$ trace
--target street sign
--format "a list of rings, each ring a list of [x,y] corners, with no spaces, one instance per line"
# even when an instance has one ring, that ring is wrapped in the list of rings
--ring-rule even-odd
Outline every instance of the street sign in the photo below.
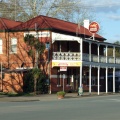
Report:
[[[65,66],[60,66],[60,71],[67,71],[67,67]]]
[[[99,28],[100,28],[98,23],[96,22],[91,22],[89,26],[89,30],[92,34],[96,34],[94,33],[98,32]]]

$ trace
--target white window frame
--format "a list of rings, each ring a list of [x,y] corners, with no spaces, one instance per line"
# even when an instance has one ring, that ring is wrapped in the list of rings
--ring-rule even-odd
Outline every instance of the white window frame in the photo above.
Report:
[[[3,46],[3,42],[1,38],[0,39],[0,54],[3,54],[3,49],[2,51]]]
[[[11,44],[10,49],[10,53],[17,53],[17,38],[11,38]]]

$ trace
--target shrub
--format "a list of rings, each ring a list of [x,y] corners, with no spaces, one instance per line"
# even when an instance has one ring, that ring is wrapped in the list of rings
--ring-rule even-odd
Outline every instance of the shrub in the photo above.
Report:
[[[60,95],[65,96],[66,93],[64,91],[60,91],[56,93],[58,94],[56,95]]]

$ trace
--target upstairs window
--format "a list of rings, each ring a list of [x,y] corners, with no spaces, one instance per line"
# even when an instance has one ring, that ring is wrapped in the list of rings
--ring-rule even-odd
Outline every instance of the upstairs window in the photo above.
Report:
[[[10,53],[17,53],[17,38],[11,38],[11,48],[10,46],[11,50],[10,48]]]
[[[0,54],[2,54],[2,39],[0,39]]]

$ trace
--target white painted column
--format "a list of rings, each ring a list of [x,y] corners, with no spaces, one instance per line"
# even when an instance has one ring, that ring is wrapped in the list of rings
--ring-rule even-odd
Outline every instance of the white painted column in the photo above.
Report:
[[[83,57],[83,41],[81,39],[80,44],[80,53],[81,57],[80,58],[82,59],[80,59],[82,63]]]
[[[115,93],[115,66],[113,69],[113,93]]]
[[[99,47],[100,45],[98,43],[98,63],[99,61]]]
[[[115,45],[113,48],[113,52],[114,62],[115,64]]]
[[[82,87],[82,64],[80,67],[80,85],[78,86]]]
[[[100,66],[98,66],[98,96],[100,92]]]
[[[106,67],[106,93],[108,93],[108,67]]]
[[[91,63],[91,42],[89,42],[89,60]]]
[[[108,46],[106,44],[106,64],[108,61],[108,57],[107,59],[108,54],[107,50]]]
[[[80,59],[81,57],[80,62],[81,62],[80,71],[80,83],[79,83],[81,88],[82,84],[82,66],[83,54],[83,40],[81,38],[80,45]]]
[[[108,67],[106,67],[106,93],[108,93]],[[106,63],[108,63],[108,51],[107,53],[108,49],[108,46],[106,44]]]
[[[89,94],[91,94],[91,64],[89,67]]]

